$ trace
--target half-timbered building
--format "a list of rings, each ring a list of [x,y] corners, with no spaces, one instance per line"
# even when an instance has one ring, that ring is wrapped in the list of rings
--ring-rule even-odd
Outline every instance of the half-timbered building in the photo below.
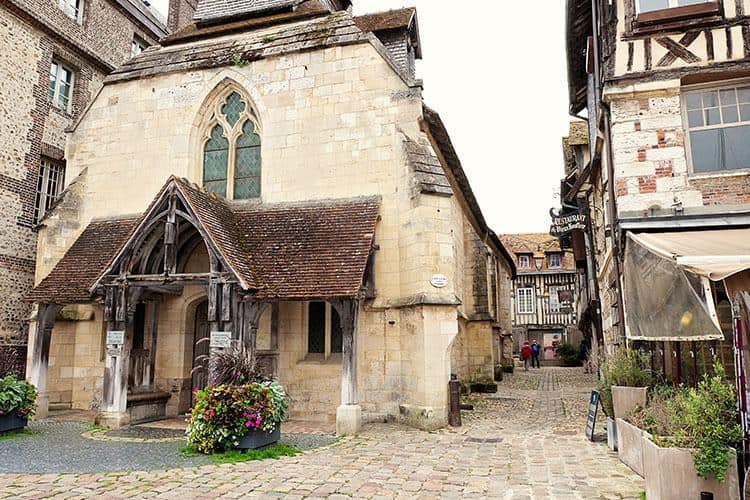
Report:
[[[743,314],[747,322],[748,272],[750,265],[750,3],[746,0],[617,0],[613,2],[570,0],[568,4],[568,57],[570,114],[586,116],[588,140],[580,140],[580,121],[571,127],[570,153],[562,186],[563,212],[581,214],[588,224],[562,238],[566,245],[572,245],[587,278],[584,285],[588,303],[580,318],[591,325],[597,341],[609,354],[624,346],[638,346],[651,354],[652,366],[677,382],[695,382],[716,355],[729,367],[748,353],[735,357],[747,343],[739,333]]]
[[[99,421],[115,427],[136,420],[181,414],[189,408],[193,390],[205,384],[205,376],[194,368],[229,340],[254,352],[261,366],[285,385],[292,397],[291,418],[334,422],[340,433],[354,434],[362,421],[399,421],[430,429],[446,424],[450,374],[465,380],[491,376],[500,357],[498,338],[510,332],[509,292],[515,265],[497,236],[489,229],[440,116],[424,104],[414,68],[421,51],[414,8],[355,19],[348,2],[337,0],[275,0],[232,3],[200,0],[192,22],[116,70],[70,132],[67,188],[40,228],[36,287],[28,298],[37,305],[28,373],[42,394],[42,410],[48,405],[99,410]]]
[[[561,249],[558,239],[547,234],[533,233],[531,234],[506,234],[501,236],[502,241],[516,259],[517,275],[513,283],[513,291],[511,295],[511,307],[514,351],[518,353],[524,341],[537,341],[544,349],[543,360],[555,360],[555,347],[563,343],[580,343],[574,312],[576,301],[576,272],[572,254]]]

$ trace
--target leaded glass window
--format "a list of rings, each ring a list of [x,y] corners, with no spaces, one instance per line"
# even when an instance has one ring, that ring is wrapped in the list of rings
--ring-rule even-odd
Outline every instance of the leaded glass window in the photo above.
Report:
[[[223,127],[217,124],[212,130],[211,137],[206,144],[204,149],[203,176],[203,184],[207,191],[223,196],[227,197],[228,160],[229,146],[229,142],[224,135]]]
[[[256,198],[260,196],[260,180],[261,168],[260,139],[259,135],[255,133],[255,125],[249,120],[244,123],[242,135],[238,139],[236,145],[236,153],[234,179],[234,199],[245,199]]]
[[[308,353],[313,354],[325,354],[326,313],[326,303],[322,302],[309,302],[308,319]]]
[[[203,183],[207,190],[230,199],[237,200],[259,198],[261,194],[261,140],[253,110],[239,92],[232,92],[225,98],[220,100],[215,106],[212,118],[212,129],[204,150]]]

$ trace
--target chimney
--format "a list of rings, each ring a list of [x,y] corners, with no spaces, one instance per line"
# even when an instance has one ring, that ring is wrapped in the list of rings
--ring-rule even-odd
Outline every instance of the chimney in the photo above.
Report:
[[[192,23],[192,19],[197,6],[197,0],[169,0],[167,27],[169,32],[173,33],[179,30],[188,24]]]

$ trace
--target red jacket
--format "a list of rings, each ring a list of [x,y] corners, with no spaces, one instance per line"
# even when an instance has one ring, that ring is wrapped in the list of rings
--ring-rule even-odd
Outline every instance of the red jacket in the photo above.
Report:
[[[526,345],[522,348],[521,353],[521,358],[525,360],[530,358],[532,353],[531,347],[528,345]]]

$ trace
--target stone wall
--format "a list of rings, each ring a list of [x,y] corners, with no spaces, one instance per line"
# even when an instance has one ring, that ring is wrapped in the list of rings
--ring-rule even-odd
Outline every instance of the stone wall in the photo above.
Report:
[[[621,216],[648,216],[655,211],[659,214],[669,213],[674,205],[679,204],[688,212],[709,205],[731,206],[750,202],[749,172],[720,172],[709,174],[693,174],[689,171],[681,106],[681,91],[678,81],[662,82],[662,88],[655,90],[648,84],[641,85],[642,91],[633,92],[631,87],[621,89],[611,88],[607,96],[611,100],[613,117],[612,138],[615,161],[615,184],[617,195],[618,210]]]

